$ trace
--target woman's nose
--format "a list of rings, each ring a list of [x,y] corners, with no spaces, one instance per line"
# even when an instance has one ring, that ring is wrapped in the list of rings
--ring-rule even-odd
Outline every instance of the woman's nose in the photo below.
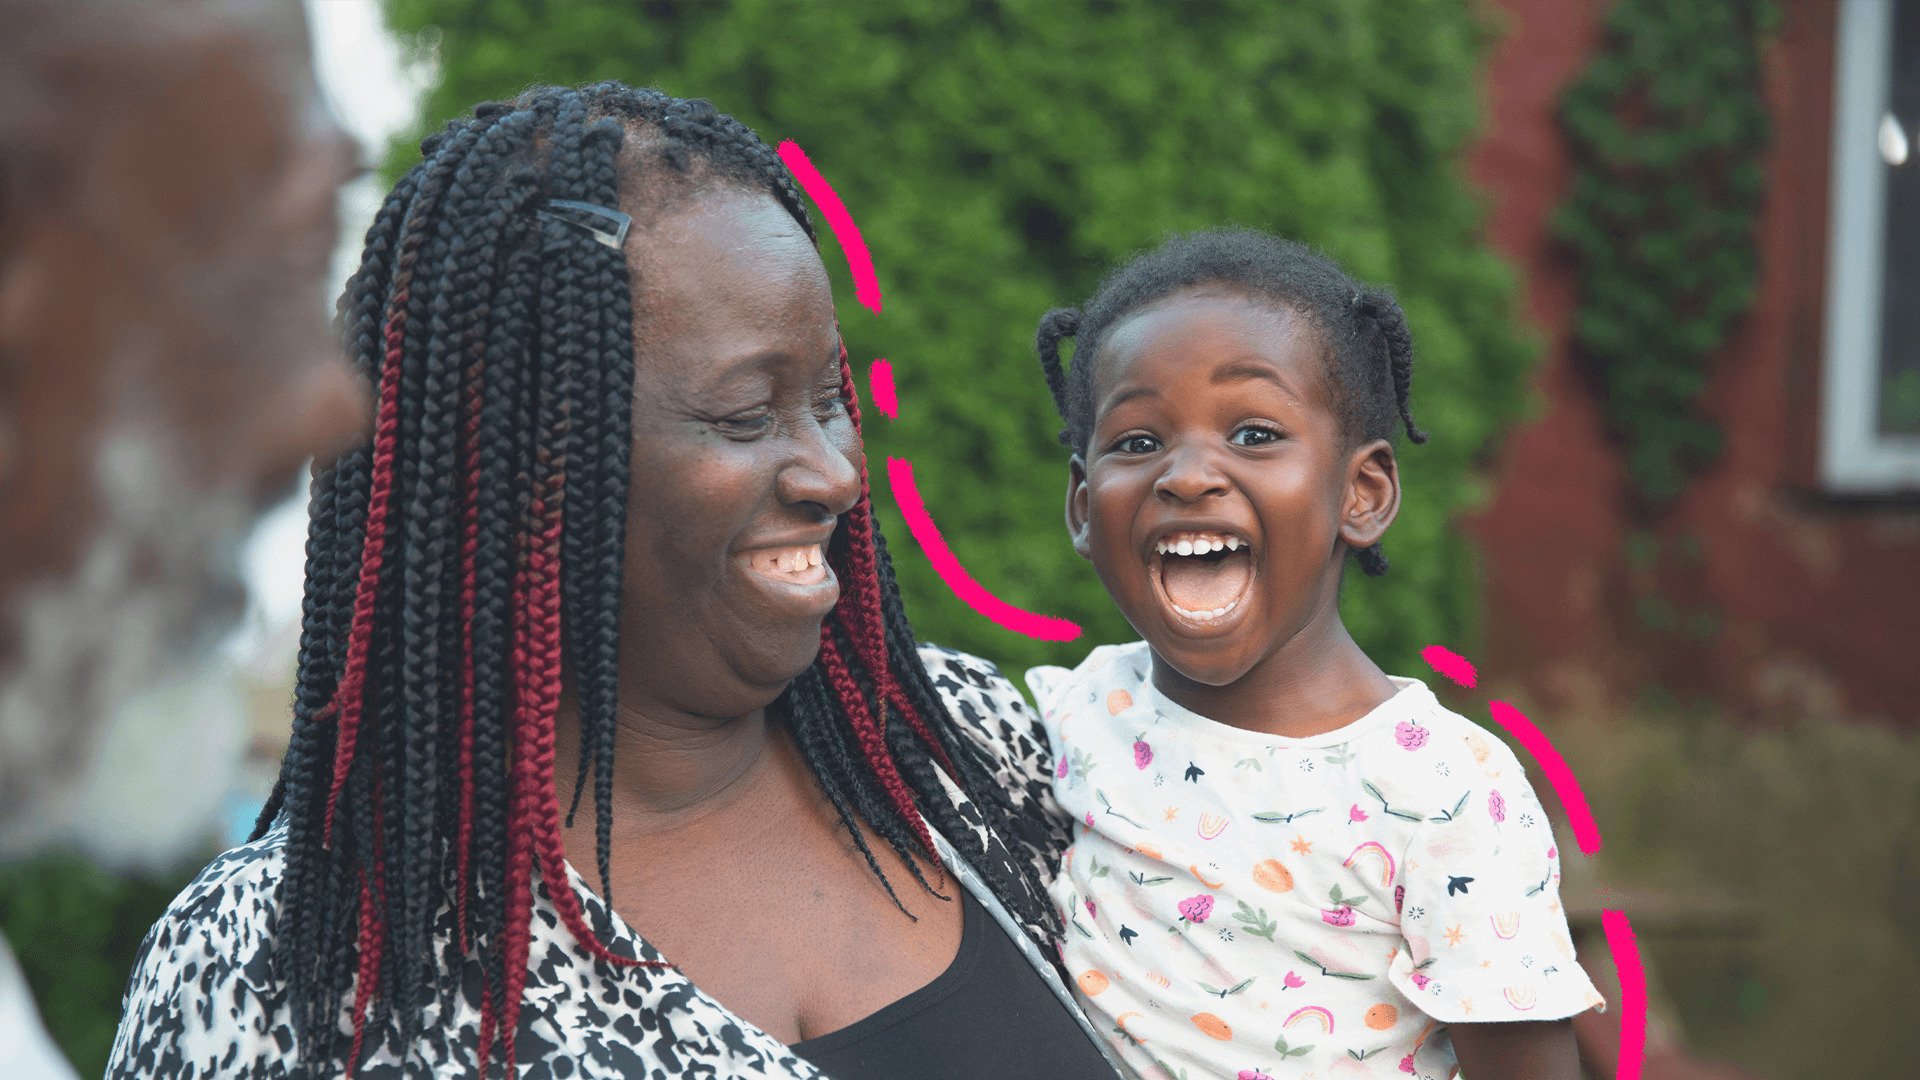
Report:
[[[825,515],[838,516],[850,510],[859,499],[861,472],[857,458],[861,451],[859,441],[849,433],[847,439],[835,439],[830,425],[816,422],[805,425],[806,433],[797,441],[794,454],[781,470],[777,483],[777,493],[782,503],[793,506],[814,505]]]
[[[1167,456],[1165,469],[1156,481],[1154,488],[1156,495],[1188,503],[1194,502],[1209,496],[1223,494],[1228,490],[1229,483],[1225,474],[1216,467],[1211,456],[1202,447],[1174,448]]]

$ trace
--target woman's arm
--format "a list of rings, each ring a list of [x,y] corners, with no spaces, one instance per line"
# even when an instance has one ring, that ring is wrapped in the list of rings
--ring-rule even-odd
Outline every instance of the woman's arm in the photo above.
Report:
[[[1473,1080],[1579,1080],[1581,1072],[1571,1019],[1548,1021],[1451,1024],[1448,1030],[1462,1075]]]

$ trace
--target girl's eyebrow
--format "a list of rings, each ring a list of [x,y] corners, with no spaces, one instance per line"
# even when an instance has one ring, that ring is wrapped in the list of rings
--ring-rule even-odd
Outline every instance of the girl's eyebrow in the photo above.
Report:
[[[1214,385],[1235,380],[1260,379],[1272,382],[1285,393],[1291,396],[1299,396],[1281,374],[1268,365],[1259,363],[1242,361],[1228,364],[1216,369],[1209,380]]]
[[[1115,408],[1129,401],[1143,397],[1161,397],[1159,388],[1151,384],[1142,384],[1118,393],[1105,405],[1109,409]]]

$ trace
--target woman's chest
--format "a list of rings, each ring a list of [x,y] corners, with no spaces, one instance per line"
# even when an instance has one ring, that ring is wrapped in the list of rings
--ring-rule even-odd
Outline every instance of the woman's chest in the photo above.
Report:
[[[930,895],[888,843],[863,828],[862,836],[885,883],[832,812],[805,798],[776,795],[743,812],[711,815],[689,828],[623,843],[614,850],[613,901],[619,914],[703,992],[781,1041],[790,1043],[836,1031],[929,983],[949,966],[958,950],[963,922],[956,883],[923,862],[919,869],[948,900]]]

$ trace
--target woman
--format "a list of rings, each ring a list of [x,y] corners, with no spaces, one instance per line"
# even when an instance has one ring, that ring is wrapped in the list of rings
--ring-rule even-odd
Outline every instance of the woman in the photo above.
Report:
[[[1030,712],[990,665],[913,643],[867,498],[851,382],[805,205],[779,160],[752,132],[707,104],[605,83],[579,91],[538,87],[432,136],[377,218],[341,313],[350,352],[380,391],[374,439],[315,478],[293,744],[254,841],[210,865],[153,930],[132,980],[109,1076],[451,1075],[610,1076],[1112,1076],[1101,1046],[1039,951],[1058,931],[1041,882],[1065,839]],[[573,817],[591,778],[593,826]],[[592,859],[597,896],[570,868]]]

